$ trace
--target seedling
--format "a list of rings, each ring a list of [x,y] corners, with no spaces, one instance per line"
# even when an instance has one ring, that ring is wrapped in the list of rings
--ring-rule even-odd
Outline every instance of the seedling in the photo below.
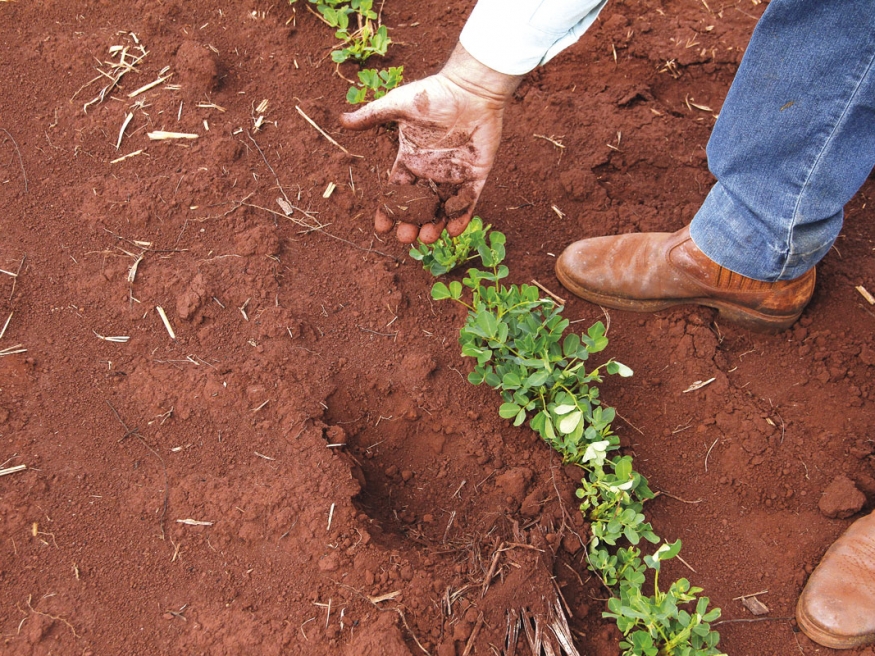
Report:
[[[392,41],[385,26],[379,24],[380,18],[373,8],[374,0],[309,0],[316,8],[318,14],[324,22],[335,30],[335,36],[342,42],[331,50],[331,59],[338,65],[352,59],[361,65],[374,55],[385,56],[388,48]],[[403,78],[403,66],[386,69],[366,69],[358,72],[359,84],[348,89],[347,101],[352,104],[358,104],[381,97],[399,85]],[[288,0],[292,4],[297,0]],[[353,82],[344,77],[349,82]]]
[[[409,253],[410,257],[421,262],[424,268],[436,277],[447,273],[478,256],[478,248],[486,246],[486,234],[492,226],[484,226],[480,217],[473,217],[464,232],[456,237],[450,237],[445,230],[441,237],[433,244],[427,244],[421,243],[417,246],[412,247]]]
[[[386,26],[379,26],[376,30],[368,19],[361,28],[351,34],[343,30],[336,31],[336,36],[344,41],[344,46],[334,50],[331,55],[333,62],[340,64],[351,58],[362,64],[373,55],[384,56],[391,42]]]
[[[625,639],[620,645],[625,656],[717,656],[719,636],[709,625],[720,616],[720,609],[707,610],[709,600],[684,578],[673,583],[665,593],[659,590],[658,579],[661,562],[675,557],[682,543],[663,544],[651,555],[643,555],[637,546],[642,539],[655,544],[661,541],[643,515],[644,502],[654,496],[643,476],[634,471],[631,456],[608,456],[619,449],[619,439],[609,430],[616,411],[601,406],[597,386],[605,373],[632,376],[629,368],[613,359],[587,372],[585,365],[590,355],[604,350],[608,343],[603,323],[597,322],[584,333],[562,336],[569,324],[554,300],[541,298],[538,287],[500,284],[510,273],[504,264],[505,238],[501,232],[490,232],[476,216],[462,235],[451,239],[445,231],[436,244],[414,246],[409,253],[434,275],[441,275],[477,256],[486,270],[471,268],[461,282],[435,282],[431,294],[435,300],[451,299],[467,308],[467,319],[460,332],[461,353],[478,361],[468,378],[475,386],[484,383],[499,391],[503,400],[498,413],[518,426],[525,422],[561,455],[564,462],[581,467],[580,509],[591,525],[591,537],[586,551],[590,567],[614,593],[603,616],[614,618]],[[641,591],[652,571],[654,595],[648,596]],[[682,607],[695,602],[693,613]]]
[[[373,0],[308,0],[316,6],[317,10],[327,24],[335,29],[335,36],[343,42],[330,54],[335,63],[342,63],[351,58],[361,63],[374,55],[385,55],[391,41],[386,27],[381,25],[375,28],[373,21],[378,20],[378,15],[373,10]],[[352,17],[356,20],[356,29],[350,31]]]
[[[347,101],[351,104],[359,104],[369,100],[368,95],[372,91],[372,99],[377,99],[382,97],[389,91],[397,87],[403,79],[403,66],[391,67],[387,70],[367,69],[357,72],[361,85],[357,87],[351,87],[347,94]]]

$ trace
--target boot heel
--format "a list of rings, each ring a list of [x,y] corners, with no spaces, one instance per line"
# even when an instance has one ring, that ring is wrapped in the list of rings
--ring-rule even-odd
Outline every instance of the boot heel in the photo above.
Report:
[[[719,317],[738,325],[754,331],[776,334],[790,328],[798,319],[801,315],[802,311],[790,316],[777,317],[758,313],[733,307],[721,305],[717,307]]]

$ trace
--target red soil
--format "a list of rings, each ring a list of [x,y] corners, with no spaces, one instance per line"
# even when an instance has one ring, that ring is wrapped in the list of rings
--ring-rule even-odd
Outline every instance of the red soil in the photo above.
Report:
[[[192,0],[40,3],[0,2],[0,270],[0,304],[0,325],[13,313],[0,348],[21,344],[27,352],[0,357],[0,462],[29,468],[0,478],[0,628],[4,654],[78,654],[461,654],[476,626],[472,655],[503,647],[507,611],[526,607],[539,613],[560,587],[581,654],[617,654],[617,630],[601,616],[605,594],[586,569],[578,537],[585,528],[573,500],[575,481],[534,434],[498,419],[496,394],[462,382],[471,365],[458,354],[459,310],[429,300],[431,280],[395,241],[373,234],[372,217],[396,149],[392,132],[344,133],[337,125],[347,87],[326,56],[335,39],[304,4]],[[720,323],[709,309],[683,308],[650,316],[611,312],[608,354],[635,369],[634,379],[606,381],[601,396],[623,416],[614,427],[653,487],[668,493],[647,505],[657,534],[684,541],[683,558],[666,566],[671,577],[687,576],[723,609],[722,648],[733,655],[826,653],[797,632],[792,618],[795,599],[821,554],[853,519],[829,519],[817,506],[830,483],[840,480],[821,505],[832,514],[854,487],[865,512],[875,503],[872,433],[873,311],[853,287],[874,288],[872,182],[849,204],[845,231],[821,266],[816,295],[797,326],[778,336],[760,336]],[[506,115],[506,137],[478,212],[508,235],[508,264],[517,283],[534,279],[562,294],[552,274],[555,255],[576,238],[637,230],[676,230],[689,220],[711,185],[703,149],[762,3],[614,1],[582,42],[527,78]],[[449,53],[472,2],[406,3],[388,0],[382,15],[396,42],[385,65],[404,65],[408,80],[432,73]],[[106,83],[95,70],[113,45],[135,46],[132,31],[149,53],[104,101],[82,108]],[[600,308],[571,299],[566,312],[579,329],[603,318]],[[765,590],[768,622],[753,620],[737,597]],[[148,141],[152,129],[198,133],[195,141]],[[527,544],[498,554],[495,580],[483,596],[483,582],[500,542]],[[360,159],[345,155],[302,119],[298,107]],[[168,67],[174,77],[132,99],[126,96]],[[164,307],[177,338],[169,337],[155,307]],[[134,116],[117,151],[118,132],[128,111]],[[276,201],[282,196],[297,209],[287,218]],[[131,337],[127,344],[104,341],[94,335]],[[713,379],[711,385],[685,394],[692,382]]]

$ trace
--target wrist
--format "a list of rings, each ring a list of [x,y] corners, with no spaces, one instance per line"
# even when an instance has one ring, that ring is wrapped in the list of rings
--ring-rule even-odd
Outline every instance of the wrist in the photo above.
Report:
[[[468,92],[486,99],[496,101],[504,104],[512,95],[523,79],[524,75],[510,75],[498,72],[475,59],[461,44],[458,43],[439,74]]]

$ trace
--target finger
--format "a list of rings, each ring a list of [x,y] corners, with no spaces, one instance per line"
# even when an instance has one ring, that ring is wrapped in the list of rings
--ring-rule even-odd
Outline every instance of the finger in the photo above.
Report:
[[[447,228],[450,236],[457,236],[464,231],[473,215],[476,205],[485,182],[481,180],[466,184],[461,186],[456,195],[448,199],[444,205],[444,210],[449,220]]]
[[[391,231],[395,223],[381,207],[376,210],[374,223],[375,231],[380,234],[385,234]]]
[[[416,177],[401,160],[399,155],[395,162],[389,176],[389,183],[396,185],[413,185],[416,181]]]
[[[340,123],[345,128],[353,130],[362,130],[374,127],[386,123],[400,120],[405,118],[406,114],[396,97],[392,97],[394,92],[391,92],[381,98],[373,101],[354,112],[340,114]]]
[[[417,238],[419,234],[419,226],[409,223],[403,222],[399,222],[396,231],[396,237],[399,242],[405,244],[412,244]]]
[[[431,244],[437,241],[440,237],[446,224],[446,220],[442,220],[436,223],[429,223],[422,226],[419,232],[419,240],[426,244]]]
[[[455,237],[461,234],[467,227],[474,213],[472,208],[470,212],[449,221],[447,225],[447,232],[451,237]]]

